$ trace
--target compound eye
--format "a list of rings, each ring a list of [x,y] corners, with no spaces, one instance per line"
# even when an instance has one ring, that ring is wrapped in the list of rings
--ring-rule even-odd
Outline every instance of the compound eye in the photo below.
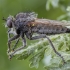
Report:
[[[7,26],[10,28],[12,28],[12,21],[11,20],[7,20]]]

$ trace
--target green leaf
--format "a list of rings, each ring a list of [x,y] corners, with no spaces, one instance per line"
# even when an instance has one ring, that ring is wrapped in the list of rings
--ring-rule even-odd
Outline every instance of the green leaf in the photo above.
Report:
[[[45,50],[45,48],[42,49],[30,59],[30,63],[29,66],[32,67],[38,68],[39,64],[39,62],[43,59]]]
[[[49,66],[45,66],[45,69],[50,70],[70,70],[70,61],[69,61],[65,64],[63,64],[57,67]]]
[[[29,53],[25,51],[25,52],[17,57],[18,60],[27,59],[31,54],[32,53],[27,54]]]

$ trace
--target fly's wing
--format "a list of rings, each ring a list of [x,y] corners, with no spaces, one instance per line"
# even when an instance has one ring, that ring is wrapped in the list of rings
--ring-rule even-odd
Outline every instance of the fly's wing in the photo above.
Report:
[[[56,25],[60,25],[65,27],[66,26],[70,26],[70,22],[63,21],[59,21],[46,19],[37,19],[36,18],[35,23],[39,24],[37,23],[45,24]]]
[[[69,30],[67,26],[70,26],[70,23],[68,22],[57,21],[53,20],[45,19],[36,19],[33,21],[28,23],[29,27],[31,27],[32,31],[35,32],[43,34],[56,34],[65,33],[69,33],[70,32],[70,28]]]

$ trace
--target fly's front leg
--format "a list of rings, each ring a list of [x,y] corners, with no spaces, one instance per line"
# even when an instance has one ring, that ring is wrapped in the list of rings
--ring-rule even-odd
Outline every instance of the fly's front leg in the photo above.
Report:
[[[10,38],[10,34],[11,28],[9,28],[7,32],[8,32],[8,40],[9,41],[11,37]],[[11,43],[8,42],[8,49],[7,51],[9,54],[10,50],[10,45],[9,44]]]
[[[22,40],[23,46],[19,48],[18,48],[11,54],[10,54],[9,58],[11,59],[14,55],[15,53],[23,49],[26,45],[26,41],[25,37],[22,36]]]
[[[18,38],[19,38],[20,35],[15,35],[15,36],[9,39],[8,42],[8,54],[11,50],[10,46],[11,42],[12,41]]]
[[[9,28],[8,31],[8,39],[12,37],[10,36],[11,34],[16,35],[15,31],[11,28]]]
[[[33,40],[39,39],[42,38],[47,38],[51,46],[56,54],[61,57],[63,62],[65,63],[65,61],[62,55],[58,52],[56,50],[52,42],[49,38],[49,37],[44,34],[43,34],[39,36],[31,37],[33,36],[27,33],[26,35],[28,39]]]
[[[8,29],[8,39],[10,39],[10,33],[11,29]]]
[[[19,41],[19,37],[14,45],[13,50],[12,48],[13,52],[16,47]]]
[[[12,34],[15,35],[14,31],[12,30],[14,29],[9,28],[8,31],[8,39],[12,38],[11,37],[10,35]],[[16,47],[19,41],[19,37],[14,45],[13,50],[12,48],[13,52]]]

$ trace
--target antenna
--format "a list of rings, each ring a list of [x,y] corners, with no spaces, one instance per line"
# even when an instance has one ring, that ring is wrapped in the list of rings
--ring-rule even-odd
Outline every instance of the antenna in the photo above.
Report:
[[[3,16],[2,20],[7,21]]]

